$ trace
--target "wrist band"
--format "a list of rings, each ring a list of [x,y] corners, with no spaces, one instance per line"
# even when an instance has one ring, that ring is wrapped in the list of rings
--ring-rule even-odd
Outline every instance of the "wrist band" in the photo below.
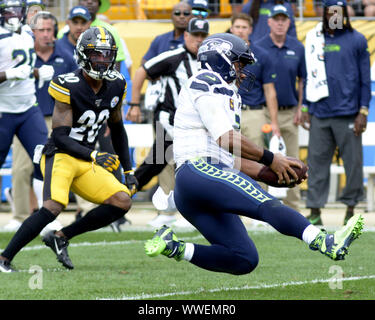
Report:
[[[308,107],[304,106],[301,108],[302,113],[303,112],[308,112]]]
[[[140,104],[141,103],[128,103],[129,106],[133,107],[134,106],[138,106],[139,108]]]
[[[129,171],[124,171],[124,174],[127,174],[134,173],[134,170],[127,170]]]
[[[264,152],[261,159],[260,158],[259,162],[267,166],[270,166],[272,164],[274,156],[274,154],[268,150],[264,149]]]

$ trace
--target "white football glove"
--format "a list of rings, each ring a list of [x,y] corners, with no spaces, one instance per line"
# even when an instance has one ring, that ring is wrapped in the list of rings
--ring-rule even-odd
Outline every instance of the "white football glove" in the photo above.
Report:
[[[5,71],[6,79],[9,80],[24,80],[28,78],[29,77],[32,70],[31,66],[24,64],[16,68],[12,68]]]
[[[122,74],[116,70],[112,70],[108,72],[104,77],[106,79],[110,81],[113,81],[119,78],[122,79],[124,78]]]
[[[45,81],[50,81],[53,77],[54,73],[54,69],[53,66],[49,65],[42,65],[38,70],[39,78],[38,87],[39,89],[43,87]]]

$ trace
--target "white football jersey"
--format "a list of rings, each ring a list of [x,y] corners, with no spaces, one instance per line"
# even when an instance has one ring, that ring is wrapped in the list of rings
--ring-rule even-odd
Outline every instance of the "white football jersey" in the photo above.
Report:
[[[36,57],[34,46],[34,42],[33,38],[27,30],[27,26],[22,26],[20,34],[11,32],[0,26],[0,71],[5,71],[9,69],[23,64],[27,64],[34,68]],[[0,112],[13,113],[20,113],[26,111],[36,103],[35,88],[35,79],[32,75],[27,80],[6,80],[0,84]]]
[[[225,133],[231,130],[240,130],[241,104],[241,99],[237,92],[236,88],[226,83],[218,73],[206,70],[201,70],[191,77],[181,89],[178,100],[177,109],[174,120],[174,138],[173,143],[174,159],[178,167],[186,161],[198,157],[211,157],[223,163],[229,167],[233,168],[234,162],[233,155],[218,145],[215,141]]]

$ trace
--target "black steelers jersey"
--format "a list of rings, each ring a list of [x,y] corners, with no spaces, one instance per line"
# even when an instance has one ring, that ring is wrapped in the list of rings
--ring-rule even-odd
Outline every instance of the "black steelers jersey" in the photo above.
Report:
[[[62,74],[51,80],[48,90],[49,94],[56,100],[68,104],[72,107],[73,117],[72,127],[69,136],[84,146],[94,149],[98,137],[98,133],[103,124],[109,117],[112,111],[117,105],[121,101],[125,98],[126,92],[126,81],[122,78],[118,78],[113,81],[103,80],[103,85],[96,95],[93,90],[84,78],[82,69],[78,69],[72,73]],[[50,151],[53,144],[51,137],[48,142],[48,148]]]

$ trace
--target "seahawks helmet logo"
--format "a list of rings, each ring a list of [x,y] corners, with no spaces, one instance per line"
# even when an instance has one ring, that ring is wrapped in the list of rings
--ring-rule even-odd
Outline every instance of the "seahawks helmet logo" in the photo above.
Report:
[[[228,55],[230,55],[230,51],[233,47],[232,43],[231,42],[216,38],[213,38],[206,42],[202,43],[202,44],[199,49],[198,54],[199,55],[202,53],[212,51],[223,52]]]

